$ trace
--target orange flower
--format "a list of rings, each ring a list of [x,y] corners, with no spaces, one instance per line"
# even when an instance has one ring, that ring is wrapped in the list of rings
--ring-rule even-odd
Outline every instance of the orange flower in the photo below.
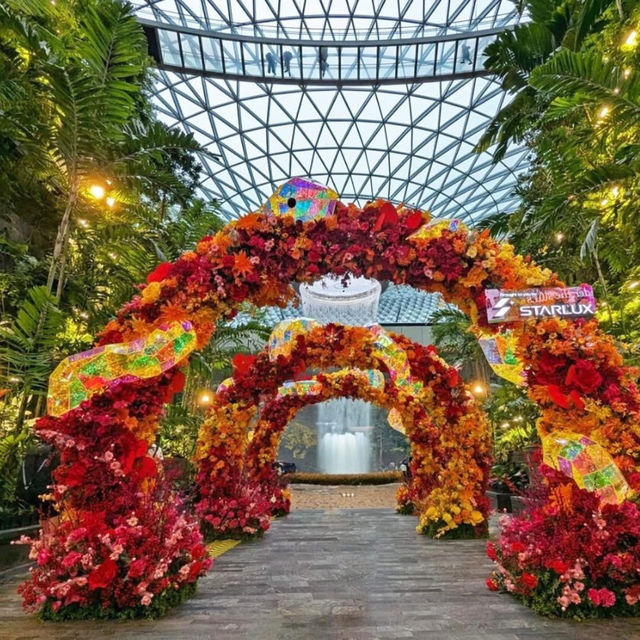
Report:
[[[233,271],[236,276],[245,276],[252,272],[254,267],[250,260],[244,251],[239,251],[235,256],[234,262]]]

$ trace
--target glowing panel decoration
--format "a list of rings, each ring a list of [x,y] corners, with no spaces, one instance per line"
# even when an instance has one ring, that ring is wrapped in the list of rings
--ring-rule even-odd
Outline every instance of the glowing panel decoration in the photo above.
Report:
[[[104,390],[107,385],[117,380],[128,380],[154,377],[175,366],[196,348],[196,335],[190,322],[184,321],[162,325],[148,335],[130,342],[105,345],[68,357],[61,362],[50,377],[47,410],[51,416],[59,416],[75,408],[95,394]]]
[[[385,363],[387,367],[392,381],[399,386],[406,386],[414,383],[410,376],[410,368],[406,353],[399,347],[380,325],[371,325],[367,327],[376,335],[375,346],[373,354]]]
[[[313,319],[303,317],[283,321],[277,324],[274,328],[269,338],[268,343],[269,358],[272,362],[276,361],[279,355],[288,356],[295,347],[295,338],[308,332],[315,328],[320,327],[320,323]]]
[[[216,393],[220,393],[226,391],[227,391],[235,384],[233,379],[234,378],[230,377],[225,379],[217,386]]]
[[[405,429],[402,418],[401,413],[397,409],[393,408],[389,410],[387,421],[389,425],[395,430],[405,435]]]
[[[618,504],[631,496],[631,489],[609,453],[600,445],[586,436],[577,433],[557,431],[542,437],[544,463],[558,470],[568,477],[573,479],[579,487],[596,493],[603,503]]]
[[[308,379],[310,380],[290,381],[286,382],[278,388],[278,396],[296,395],[298,396],[315,395],[320,393],[322,389],[322,385],[315,379]]]
[[[517,339],[511,330],[493,335],[489,333],[484,333],[478,338],[478,342],[489,364],[494,372],[499,376],[519,386],[525,383],[523,363],[516,356]]]
[[[296,220],[307,221],[332,215],[338,200],[338,193],[323,185],[301,178],[296,177],[289,180],[278,188],[265,204],[261,207],[260,212],[275,215],[293,215]]]
[[[434,218],[426,224],[421,227],[408,238],[410,239],[427,240],[441,236],[444,230],[455,232],[459,230],[466,230],[467,228],[460,220],[456,219],[447,220]]]

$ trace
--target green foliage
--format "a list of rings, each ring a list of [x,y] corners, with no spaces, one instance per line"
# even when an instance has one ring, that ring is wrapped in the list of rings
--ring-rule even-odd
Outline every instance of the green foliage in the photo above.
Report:
[[[292,484],[336,485],[348,485],[352,486],[365,485],[378,485],[401,482],[403,478],[401,471],[385,471],[383,472],[377,472],[357,474],[332,474],[316,473],[298,472],[286,475],[286,480]]]
[[[317,445],[317,433],[316,429],[310,426],[294,420],[288,424],[281,438],[281,445],[290,450],[294,458],[304,458],[308,451]]]
[[[501,36],[487,48],[487,66],[499,74],[506,89],[516,93],[515,99],[500,112],[483,137],[482,149],[496,143],[496,157],[500,157],[512,143],[524,143],[531,149],[532,167],[520,180],[517,190],[523,204],[514,214],[497,214],[483,224],[514,244],[519,253],[530,255],[539,263],[556,271],[567,284],[592,283],[601,302],[598,315],[606,330],[616,336],[631,365],[639,361],[640,318],[638,314],[640,290],[636,288],[640,258],[640,229],[637,206],[640,180],[640,47],[623,46],[626,36],[640,23],[640,5],[602,0],[576,1],[533,0],[522,3],[533,20],[527,27]]]

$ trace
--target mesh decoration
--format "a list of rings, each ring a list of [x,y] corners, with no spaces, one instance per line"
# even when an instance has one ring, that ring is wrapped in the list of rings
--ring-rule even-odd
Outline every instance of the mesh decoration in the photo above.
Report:
[[[494,372],[499,376],[519,386],[525,383],[523,363],[516,357],[517,338],[510,330],[502,333],[494,334],[484,333],[478,338],[478,342],[489,364]]]
[[[313,319],[303,317],[283,321],[277,324],[274,328],[268,340],[268,348],[270,360],[275,362],[279,355],[287,356],[295,346],[295,339],[298,335],[302,335],[321,325],[320,323]]]
[[[275,215],[293,215],[296,220],[307,221],[332,215],[338,200],[338,193],[323,185],[298,177],[293,177],[278,188],[265,204],[261,207],[260,212]]]
[[[609,453],[600,445],[591,439],[581,434],[570,432],[556,431],[542,437],[544,463],[553,468],[558,470],[568,477],[573,479],[579,487],[596,493],[603,503],[618,504],[631,496],[631,489]]]
[[[53,416],[59,416],[75,408],[95,394],[103,391],[108,384],[118,380],[154,377],[173,367],[194,350],[196,345],[196,335],[190,322],[184,321],[164,325],[145,336],[130,342],[100,346],[84,352],[67,357],[59,364],[50,377],[47,405],[48,413]]]

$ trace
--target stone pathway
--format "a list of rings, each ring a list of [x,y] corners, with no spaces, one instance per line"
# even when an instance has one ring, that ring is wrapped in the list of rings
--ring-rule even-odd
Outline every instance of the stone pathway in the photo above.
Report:
[[[120,640],[147,639],[356,640],[415,638],[434,640],[640,640],[640,622],[635,620],[598,621],[585,623],[548,620],[535,615],[506,595],[489,592],[483,584],[491,565],[485,555],[483,541],[434,541],[415,534],[416,519],[382,510],[336,510],[295,511],[286,518],[275,521],[270,531],[260,541],[239,545],[216,560],[208,576],[201,581],[197,596],[161,620],[111,623],[43,623],[22,614],[14,583],[0,586],[0,638],[8,640],[115,638]]]

